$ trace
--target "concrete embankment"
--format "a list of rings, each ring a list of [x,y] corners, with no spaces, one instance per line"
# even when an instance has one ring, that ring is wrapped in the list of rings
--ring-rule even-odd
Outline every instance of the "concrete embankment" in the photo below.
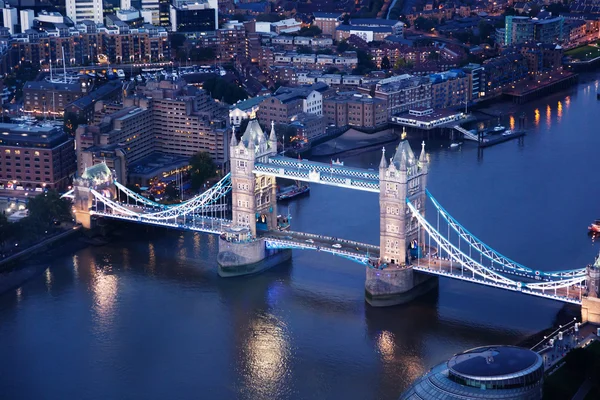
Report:
[[[10,256],[0,260],[0,295],[20,286],[30,279],[38,275],[44,271],[50,266],[52,259],[63,254],[66,254],[87,246],[85,242],[78,240],[81,232],[79,227],[75,227],[38,243]],[[35,261],[30,260],[32,256],[36,256]]]

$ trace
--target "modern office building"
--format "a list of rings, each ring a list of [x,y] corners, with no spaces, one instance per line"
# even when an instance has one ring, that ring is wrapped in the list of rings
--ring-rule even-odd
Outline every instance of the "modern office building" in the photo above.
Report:
[[[539,43],[557,43],[563,40],[563,33],[564,17],[560,16],[559,17],[542,19],[516,16],[507,16],[505,19],[505,37],[504,44],[507,46],[520,44],[533,41]]]
[[[86,20],[91,20],[97,23],[103,23],[103,7],[102,0],[66,0],[66,14],[73,22],[77,23]]]
[[[2,8],[3,20],[4,27],[8,28],[10,34],[14,34],[18,32],[15,31],[15,26],[19,24],[17,10],[18,9],[7,6]]]
[[[170,8],[171,0],[141,0],[141,9],[151,11],[152,19],[152,24],[163,27],[167,28],[171,28],[170,17]]]
[[[34,11],[30,9],[26,9],[24,10],[20,10],[20,16],[21,32],[25,32],[33,26],[33,21],[35,17]]]
[[[199,0],[187,1],[175,0],[170,8],[170,16],[171,30],[189,35],[198,34],[202,32],[215,31],[218,27],[218,5],[217,0]]]
[[[21,189],[50,188],[64,189],[68,186],[70,177],[74,174],[76,167],[76,162],[73,139],[69,137],[60,127],[52,126],[27,126],[16,124],[0,123],[0,186],[4,188]]]
[[[441,399],[455,400],[466,399],[541,400],[543,387],[544,365],[542,357],[535,352],[527,349],[511,346],[490,346],[477,348],[455,355],[448,361],[433,367],[430,371],[420,378],[407,390],[401,395],[400,400]]]

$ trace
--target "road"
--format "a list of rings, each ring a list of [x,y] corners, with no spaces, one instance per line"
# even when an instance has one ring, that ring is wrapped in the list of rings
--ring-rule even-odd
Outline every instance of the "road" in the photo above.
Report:
[[[379,248],[378,246],[332,237],[307,233],[290,231],[272,231],[265,234],[264,237],[269,237],[301,244],[307,248],[321,250],[327,249],[331,252],[341,253],[342,252],[358,256],[366,256],[379,258]]]

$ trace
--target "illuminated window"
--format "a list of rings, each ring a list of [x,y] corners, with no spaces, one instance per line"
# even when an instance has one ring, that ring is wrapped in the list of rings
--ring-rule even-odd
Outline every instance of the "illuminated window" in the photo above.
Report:
[[[11,150],[10,149],[6,149],[5,152],[7,154],[11,154]]]
[[[34,154],[35,156],[39,156],[40,155],[39,151],[35,151]]]

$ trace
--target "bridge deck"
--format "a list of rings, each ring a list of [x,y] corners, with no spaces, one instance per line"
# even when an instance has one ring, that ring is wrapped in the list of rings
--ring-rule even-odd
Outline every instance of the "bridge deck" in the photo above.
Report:
[[[276,156],[268,159],[268,163],[255,163],[254,169],[254,173],[309,182],[317,182],[322,184],[373,192],[379,192],[379,176],[378,171],[364,169],[334,164],[321,163],[305,160],[298,160],[291,158]]]

